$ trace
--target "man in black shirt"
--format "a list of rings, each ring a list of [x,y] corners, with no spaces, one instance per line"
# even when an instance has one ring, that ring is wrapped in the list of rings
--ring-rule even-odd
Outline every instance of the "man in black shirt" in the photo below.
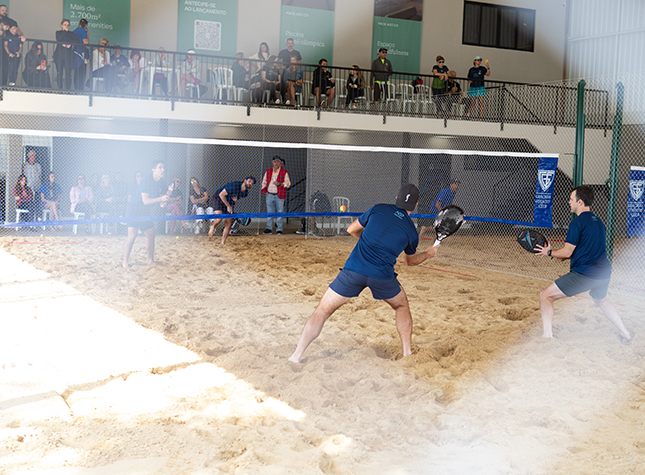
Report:
[[[128,269],[129,265],[129,256],[137,236],[139,229],[145,234],[148,259],[148,264],[154,263],[155,235],[154,222],[149,220],[145,221],[135,221],[136,217],[154,216],[157,209],[156,205],[165,206],[169,199],[168,190],[163,179],[165,172],[164,163],[156,159],[151,163],[152,173],[143,177],[137,188],[137,192],[133,195],[126,212],[128,218],[128,235],[124,246],[123,267]]]

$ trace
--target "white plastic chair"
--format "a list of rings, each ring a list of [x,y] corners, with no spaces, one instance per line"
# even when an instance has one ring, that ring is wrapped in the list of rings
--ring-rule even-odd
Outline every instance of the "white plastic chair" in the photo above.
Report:
[[[215,85],[215,92],[217,101],[221,101],[225,92],[226,95],[226,100],[235,100],[237,99],[235,86],[233,84],[233,71],[229,68],[218,67],[214,69],[213,74]]]
[[[345,105],[346,93],[346,89],[347,83],[346,79],[336,77],[335,80],[335,88],[336,94],[334,98],[334,107],[339,107],[337,106],[344,107]]]
[[[350,208],[350,202],[349,198],[340,196],[336,196],[332,198],[332,208],[333,212],[349,212]],[[340,234],[341,224],[342,220],[349,220],[349,225],[354,219],[350,216],[338,216],[336,225],[337,229],[337,234]],[[344,205],[344,210],[342,210],[343,208]]]
[[[18,223],[20,222],[20,216],[24,213],[29,213],[29,210],[25,209],[16,208],[16,215],[15,222]],[[15,230],[18,231],[18,227],[16,227]]]

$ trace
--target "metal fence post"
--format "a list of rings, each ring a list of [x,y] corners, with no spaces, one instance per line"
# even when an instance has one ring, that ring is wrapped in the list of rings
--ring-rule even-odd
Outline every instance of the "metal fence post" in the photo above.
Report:
[[[613,127],[610,177],[610,198],[607,213],[606,239],[607,243],[607,256],[610,263],[613,259],[616,213],[616,207],[619,173],[619,165],[620,151],[622,136],[622,125],[624,97],[624,85],[620,81],[617,85],[617,104]]]
[[[584,90],[586,83],[585,79],[579,81],[577,91],[577,104],[576,123],[575,146],[574,158],[573,181],[574,188],[583,184],[584,149],[585,124],[584,103]]]

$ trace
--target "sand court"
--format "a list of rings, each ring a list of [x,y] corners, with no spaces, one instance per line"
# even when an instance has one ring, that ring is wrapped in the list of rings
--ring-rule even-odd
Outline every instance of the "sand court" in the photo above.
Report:
[[[541,339],[538,293],[548,282],[454,264],[464,249],[457,238],[441,246],[451,261],[432,260],[419,267],[396,266],[400,281],[408,293],[414,321],[412,356],[403,360],[390,306],[373,300],[368,290],[335,313],[298,366],[288,362],[304,323],[351,250],[353,238],[305,239],[286,236],[232,236],[225,247],[205,237],[157,237],[157,265],[146,267],[143,241],[135,243],[130,269],[119,268],[124,237],[5,237],[0,240],[1,286],[0,472],[87,475],[114,473],[357,474],[461,474],[638,473],[645,460],[645,393],[643,300],[610,295],[628,328],[637,334],[631,345],[621,345],[618,333],[587,296],[557,302],[553,341]],[[502,256],[490,256],[494,263],[513,265],[514,247]]]

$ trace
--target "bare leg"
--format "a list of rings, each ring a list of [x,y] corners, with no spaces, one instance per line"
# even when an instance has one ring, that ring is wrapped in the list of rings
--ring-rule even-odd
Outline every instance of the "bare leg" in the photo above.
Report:
[[[330,88],[328,91],[327,100],[327,107],[330,107],[333,102],[335,95],[335,90],[334,88]]]
[[[222,236],[221,244],[224,245],[229,234],[231,229],[232,223],[232,219],[225,219],[224,221],[225,225]]]
[[[483,118],[483,112],[484,108],[483,97],[479,97],[479,115],[480,119]]]
[[[155,245],[155,235],[156,237],[154,226],[153,227],[145,231],[147,249],[148,259],[148,264],[154,263]]]
[[[625,327],[613,304],[607,300],[607,297],[602,299],[593,299],[594,303],[600,308],[613,325],[618,328],[622,336],[626,341],[630,341],[632,337]]]
[[[129,268],[129,256],[131,252],[134,242],[137,238],[138,228],[134,227],[128,227],[128,234],[124,246],[124,253],[122,266],[125,268]]]
[[[411,356],[412,319],[407,296],[403,288],[401,286],[401,292],[391,299],[384,300],[395,310],[396,322],[396,327],[401,340],[403,352],[403,357]]]
[[[326,320],[341,306],[351,299],[350,298],[341,296],[329,287],[323,296],[317,307],[306,323],[295,351],[289,359],[290,362],[299,363],[305,351],[310,344],[320,333]]]
[[[222,223],[222,219],[214,219],[212,222],[208,233],[209,237],[212,237],[214,233],[216,227],[221,221]],[[221,210],[217,210],[213,212],[215,213],[213,214],[223,214]]]
[[[552,327],[554,312],[553,301],[567,297],[557,286],[554,282],[552,284],[540,293],[539,298],[542,321],[543,321],[543,338],[553,338]]]

